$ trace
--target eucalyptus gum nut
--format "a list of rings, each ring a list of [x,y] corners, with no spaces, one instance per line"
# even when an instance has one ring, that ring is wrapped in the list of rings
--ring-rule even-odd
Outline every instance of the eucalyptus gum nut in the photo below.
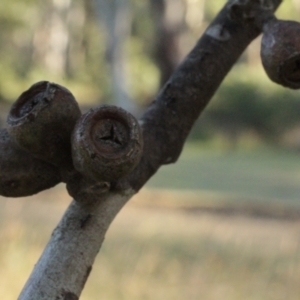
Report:
[[[103,105],[97,108],[92,109],[82,116],[77,122],[72,135],[72,156],[75,169],[81,173],[95,180],[106,182],[114,181],[127,175],[133,170],[140,160],[143,149],[142,132],[137,120],[130,114],[121,108],[114,106]]]
[[[37,159],[21,149],[16,145],[9,135],[6,129],[2,129],[0,132],[0,195],[8,197],[19,197],[32,195],[49,188],[53,187],[61,181],[58,168],[43,161]]]
[[[264,27],[264,31],[261,44],[261,57],[263,66],[267,74],[271,80],[284,86],[293,89],[300,89],[300,23],[293,21],[283,21],[274,19],[266,24]]]
[[[71,141],[70,143],[71,134],[77,120],[81,114],[78,104],[69,90],[57,84],[51,83],[46,81],[42,81],[33,85],[18,98],[11,108],[7,119],[8,131],[11,136],[18,145],[20,147],[37,158],[59,166],[72,166],[71,151]]]

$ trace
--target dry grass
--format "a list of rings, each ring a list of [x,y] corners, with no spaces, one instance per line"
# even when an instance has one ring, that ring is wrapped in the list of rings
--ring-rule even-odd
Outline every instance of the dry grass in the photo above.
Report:
[[[81,299],[86,300],[98,299],[113,300],[189,299],[224,300],[298,300],[300,292],[300,219],[276,218],[263,218],[243,214],[241,210],[234,214],[204,210],[199,205],[196,211],[182,209],[183,205],[191,207],[196,195],[185,193],[162,192],[145,190],[119,213],[110,229]],[[0,291],[0,298],[8,300],[16,299],[29,274],[53,229],[68,204],[68,198],[60,188],[47,193],[43,193],[36,197],[20,199],[0,199],[0,254],[0,276],[1,280]],[[152,196],[156,199],[164,198],[164,206],[149,205],[149,201]],[[176,196],[177,207],[169,207]]]

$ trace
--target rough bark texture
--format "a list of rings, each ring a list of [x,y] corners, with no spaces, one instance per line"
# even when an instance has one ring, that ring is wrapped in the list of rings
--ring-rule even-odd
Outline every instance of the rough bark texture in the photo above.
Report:
[[[111,222],[122,207],[145,183],[157,170],[161,165],[175,162],[179,157],[185,140],[193,124],[203,110],[226,75],[247,46],[261,31],[265,19],[265,15],[276,9],[282,0],[260,1],[256,0],[240,1],[236,0],[228,2],[209,27],[191,52],[163,88],[153,103],[149,107],[140,121],[143,130],[144,142],[144,151],[140,163],[130,175],[125,178],[110,183],[109,189],[93,189],[93,185],[77,174],[72,179],[74,199],[82,201],[73,201],[59,225],[54,231],[48,244],[19,298],[20,300],[49,299],[57,300],[62,299],[78,299],[90,272],[94,259],[100,248],[106,232]]]

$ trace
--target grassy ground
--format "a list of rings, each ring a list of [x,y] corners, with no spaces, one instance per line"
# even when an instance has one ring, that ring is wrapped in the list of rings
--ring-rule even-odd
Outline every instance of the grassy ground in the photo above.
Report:
[[[218,199],[226,199],[231,198],[235,203],[235,200],[241,201],[245,200],[255,202],[278,202],[287,205],[295,205],[300,206],[300,184],[300,157],[299,153],[283,151],[272,149],[252,149],[235,152],[221,151],[213,151],[209,149],[202,149],[188,145],[177,163],[175,164],[162,167],[154,177],[148,182],[148,187],[157,188],[181,190],[193,190],[201,194],[211,195]]]
[[[86,300],[102,299],[109,300],[169,300],[195,299],[218,300],[298,300],[300,292],[300,221],[296,201],[296,183],[298,163],[296,155],[279,153],[268,154],[262,153],[238,154],[235,161],[232,154],[197,153],[190,149],[179,163],[179,174],[174,171],[161,170],[145,190],[139,193],[119,214],[108,232],[102,249],[98,257],[81,299]],[[12,199],[0,198],[0,298],[8,300],[16,299],[54,228],[70,201],[61,186],[31,198]],[[279,184],[286,192],[289,199],[286,203],[284,193],[279,194],[272,189]],[[288,183],[290,178],[295,178],[291,185],[295,190],[290,194],[283,183]],[[264,190],[262,182],[273,182],[268,188]],[[240,186],[242,182],[246,183],[238,191],[232,190],[235,185]],[[218,182],[216,178],[223,182],[217,190],[212,189]],[[185,189],[182,184],[184,180],[192,190]],[[189,171],[182,170],[183,165],[189,166]],[[226,182],[231,185],[232,189],[226,189]],[[179,180],[176,185],[170,176]],[[259,178],[251,183],[253,176]],[[203,185],[203,179],[207,179],[207,184]],[[221,164],[228,169],[222,170]],[[178,190],[168,189],[175,186]],[[272,200],[275,194],[277,201]],[[248,179],[240,180],[248,175]],[[246,201],[238,201],[240,197]],[[187,177],[192,172],[194,176]],[[205,187],[204,192],[199,189]],[[236,182],[230,182],[235,178]]]

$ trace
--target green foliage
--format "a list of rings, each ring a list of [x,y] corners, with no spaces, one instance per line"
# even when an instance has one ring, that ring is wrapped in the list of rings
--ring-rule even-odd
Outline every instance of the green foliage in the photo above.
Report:
[[[205,1],[205,18],[207,22],[210,22],[216,15],[219,10],[223,7],[224,3],[224,1],[222,0],[215,0],[213,1]]]
[[[241,64],[234,69],[221,86],[201,118],[200,118],[190,136],[193,139],[208,139],[216,134],[223,134],[235,140],[250,131],[257,135],[260,139],[274,143],[280,142],[282,136],[290,130],[296,127],[300,127],[300,92],[283,88],[270,82],[260,67],[251,68],[247,65]]]
[[[128,79],[129,87],[131,94],[132,98],[140,105],[145,106],[156,92],[159,87],[159,70],[153,62],[150,56],[146,56],[144,52],[144,46],[140,39],[131,36],[128,47],[129,49],[128,62],[127,60],[128,66],[127,67],[129,71],[130,76]]]

